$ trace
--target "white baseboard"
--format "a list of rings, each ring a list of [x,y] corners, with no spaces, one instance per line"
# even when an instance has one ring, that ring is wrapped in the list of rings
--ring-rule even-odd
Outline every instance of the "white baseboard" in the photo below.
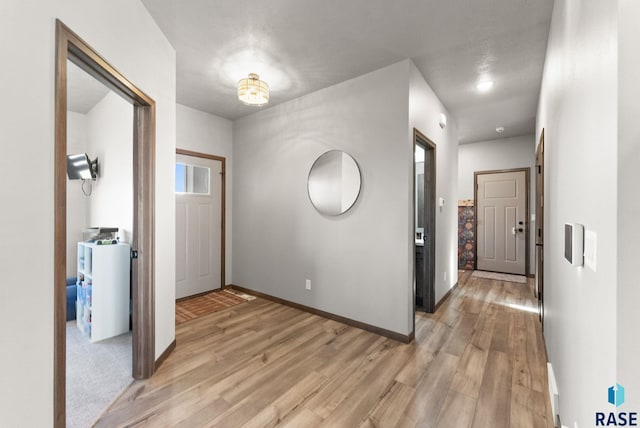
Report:
[[[558,421],[559,411],[559,395],[556,381],[554,372],[552,366],[550,362],[547,363],[548,378],[549,394],[549,398],[551,406],[552,414],[554,421]]]

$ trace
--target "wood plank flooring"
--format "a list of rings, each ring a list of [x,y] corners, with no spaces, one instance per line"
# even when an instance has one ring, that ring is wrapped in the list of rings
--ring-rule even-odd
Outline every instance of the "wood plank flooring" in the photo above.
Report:
[[[134,382],[97,422],[96,427],[366,427],[523,427],[553,427],[546,392],[546,357],[531,284],[521,284],[470,277],[470,272],[461,272],[459,286],[434,315],[417,314],[415,342],[405,344],[259,298],[179,325],[176,332],[177,348],[150,380]]]

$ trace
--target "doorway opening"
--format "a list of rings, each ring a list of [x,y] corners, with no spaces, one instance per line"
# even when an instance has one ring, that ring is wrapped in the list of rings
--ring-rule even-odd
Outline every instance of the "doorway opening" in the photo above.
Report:
[[[181,299],[195,296],[224,288],[225,284],[225,191],[226,161],[224,157],[178,149],[176,149],[176,177],[175,182],[176,204],[176,298]]]
[[[130,260],[131,268],[132,378],[137,379],[149,378],[155,370],[154,255],[155,137],[155,102],[129,81],[77,35],[57,19],[56,27],[55,105],[54,192],[54,396],[54,427],[59,428],[66,426],[66,329],[67,307],[66,303],[67,219],[67,84],[68,60],[105,85],[133,106],[133,219],[130,254],[124,256]]]
[[[66,321],[66,423],[69,428],[91,426],[107,407],[132,381],[132,339],[130,317],[130,247],[133,218],[133,161],[132,157],[133,107],[124,99],[68,60],[67,67],[67,142],[68,164],[86,167],[86,158],[93,159],[94,170],[91,179],[77,177],[75,168],[68,169],[67,200]]]
[[[414,265],[415,272],[414,305],[415,311],[433,313],[435,309],[435,244],[436,184],[436,148],[435,144],[414,127],[414,216],[415,220],[414,235]]]

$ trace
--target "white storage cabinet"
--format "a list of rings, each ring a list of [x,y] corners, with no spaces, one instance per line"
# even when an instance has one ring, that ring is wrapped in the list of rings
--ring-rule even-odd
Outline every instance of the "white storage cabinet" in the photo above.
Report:
[[[130,246],[125,243],[98,245],[94,243],[78,242],[77,321],[78,328],[90,338],[91,342],[95,342],[129,332],[130,295]]]

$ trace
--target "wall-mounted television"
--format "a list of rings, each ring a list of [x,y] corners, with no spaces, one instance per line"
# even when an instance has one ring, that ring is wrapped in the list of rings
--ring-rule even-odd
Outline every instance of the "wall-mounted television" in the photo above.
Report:
[[[70,180],[96,180],[98,173],[98,158],[92,161],[86,153],[78,154],[67,155],[67,175]]]

